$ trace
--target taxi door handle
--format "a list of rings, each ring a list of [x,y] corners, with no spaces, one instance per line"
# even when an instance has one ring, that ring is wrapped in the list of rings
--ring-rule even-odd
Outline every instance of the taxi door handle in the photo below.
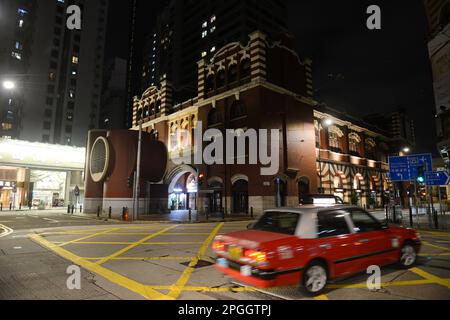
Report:
[[[331,245],[329,244],[323,244],[319,246],[321,247],[319,248],[323,249],[327,249],[327,250],[331,249]]]
[[[359,242],[362,243],[368,243],[369,241],[369,239],[360,239]]]

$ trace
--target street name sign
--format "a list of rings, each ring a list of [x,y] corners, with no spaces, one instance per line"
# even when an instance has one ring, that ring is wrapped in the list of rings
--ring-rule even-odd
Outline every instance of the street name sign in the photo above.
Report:
[[[418,154],[420,155],[415,155],[400,157],[389,157],[389,176],[392,182],[412,181],[417,179],[419,174],[419,168],[424,167],[424,173],[428,173],[433,171],[432,154]]]

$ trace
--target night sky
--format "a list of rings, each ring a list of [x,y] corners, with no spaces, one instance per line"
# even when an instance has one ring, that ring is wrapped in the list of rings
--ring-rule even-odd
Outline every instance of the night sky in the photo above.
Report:
[[[436,152],[436,133],[433,112],[434,103],[431,70],[427,50],[427,24],[422,0],[371,0],[338,1],[310,0],[283,0],[288,4],[290,31],[297,39],[297,50],[301,56],[311,57],[314,64],[315,99],[334,108],[360,117],[373,113],[387,113],[395,110],[400,106],[406,109],[416,126],[417,152]],[[119,56],[127,59],[128,51],[127,46],[128,42],[130,1],[124,0],[111,1],[108,43],[108,56]],[[366,8],[373,3],[379,5],[382,10],[382,30],[372,32],[366,28]],[[155,1],[154,9],[143,27],[152,28],[154,18],[166,1]]]

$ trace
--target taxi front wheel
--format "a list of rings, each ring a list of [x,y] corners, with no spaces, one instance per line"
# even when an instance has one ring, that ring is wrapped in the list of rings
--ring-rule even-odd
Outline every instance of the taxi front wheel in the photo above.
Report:
[[[319,295],[323,293],[326,287],[328,280],[328,272],[326,267],[323,262],[318,261],[314,261],[306,268],[303,274],[300,288],[303,293],[309,296],[315,296]]]

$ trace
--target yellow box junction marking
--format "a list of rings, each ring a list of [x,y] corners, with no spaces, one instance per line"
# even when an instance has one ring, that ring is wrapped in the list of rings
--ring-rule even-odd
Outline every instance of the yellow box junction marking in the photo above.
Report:
[[[101,260],[96,262],[97,265],[101,265],[105,263],[114,258],[118,257],[127,252],[141,245],[147,241],[158,236],[159,235],[164,233],[177,227],[178,226],[171,226],[169,227],[164,229],[156,233],[150,235],[142,239],[111,255]]]
[[[196,257],[193,258],[190,263],[176,283],[170,291],[168,295],[169,296],[174,299],[178,299],[183,289],[186,285],[191,277],[195,267],[198,263],[201,258],[203,257],[211,243],[224,224],[225,223],[220,223],[211,233],[209,237],[205,241],[199,250]]]
[[[113,228],[101,232],[92,234],[81,238],[59,244],[58,246],[62,247],[81,241],[90,239],[96,237],[100,235],[106,234],[111,231],[115,231],[120,229],[118,228]]]
[[[40,236],[38,235],[32,235],[30,238],[34,241],[56,253],[60,256],[89,271],[97,274],[110,281],[142,296],[147,299],[156,300],[173,300],[168,296],[164,295],[144,285],[105,268],[97,264],[93,263],[81,258],[62,248],[54,245]]]
[[[418,268],[411,268],[410,271],[420,276],[433,283],[441,285],[450,289],[450,281],[446,279],[440,278],[429,273],[425,271]]]
[[[450,249],[446,247],[440,246],[430,243],[426,241],[423,241],[422,243],[427,246],[436,248],[442,250],[446,251],[450,251]]]

